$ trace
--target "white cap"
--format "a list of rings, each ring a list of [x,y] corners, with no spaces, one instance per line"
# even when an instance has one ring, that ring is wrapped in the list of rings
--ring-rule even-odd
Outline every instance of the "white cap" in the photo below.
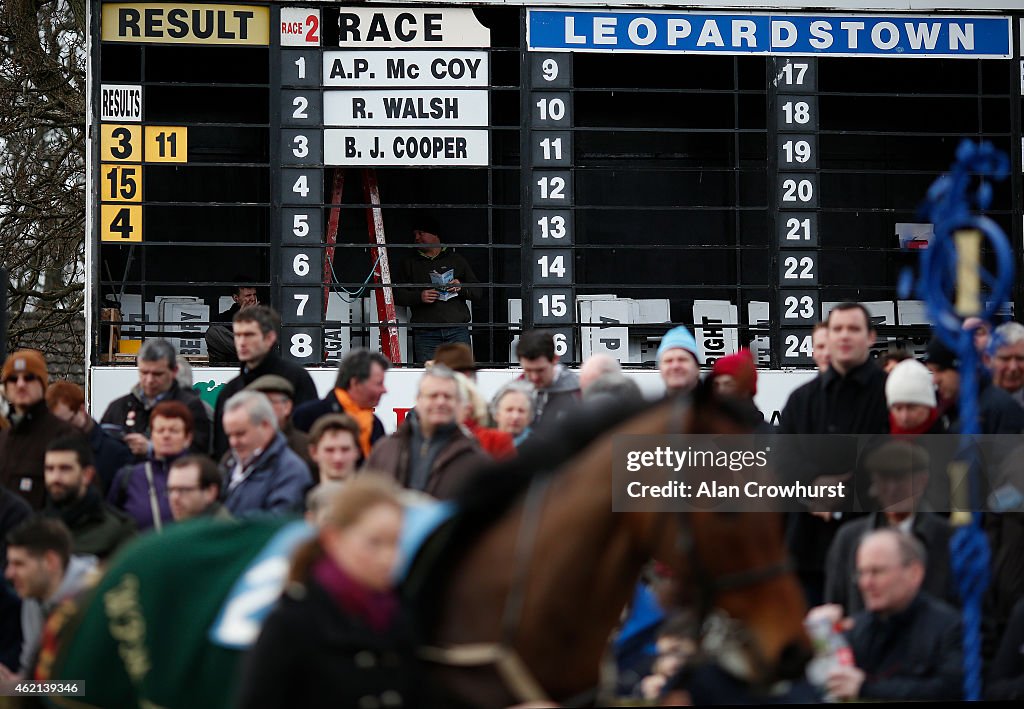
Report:
[[[892,369],[887,378],[885,388],[887,406],[891,407],[896,404],[918,404],[933,408],[937,406],[937,400],[931,372],[921,363],[910,358],[899,363]]]

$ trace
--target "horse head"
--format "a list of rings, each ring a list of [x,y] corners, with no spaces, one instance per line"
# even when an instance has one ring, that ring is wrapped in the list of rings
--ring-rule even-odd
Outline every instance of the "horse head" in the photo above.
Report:
[[[802,623],[806,608],[802,591],[789,566],[783,539],[781,517],[775,513],[700,511],[675,515],[675,539],[666,539],[668,548],[657,554],[674,572],[675,601],[679,606],[695,609],[702,622],[703,637],[702,648],[732,674],[756,686],[770,686],[776,682],[801,677],[813,651]]]
[[[694,608],[703,622],[703,650],[734,675],[754,685],[769,686],[779,681],[801,677],[813,650],[803,625],[806,607],[803,591],[791,570],[784,538],[782,515],[772,512],[731,512],[712,508],[673,514],[672,534],[662,535],[661,548],[653,555],[673,569],[676,601],[682,607]],[[749,419],[714,398],[709,389],[702,386],[695,394],[692,404],[682,416],[681,430],[693,434],[749,434]]]

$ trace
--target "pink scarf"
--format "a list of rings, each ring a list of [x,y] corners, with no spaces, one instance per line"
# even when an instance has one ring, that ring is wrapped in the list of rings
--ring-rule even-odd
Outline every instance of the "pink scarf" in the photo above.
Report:
[[[383,631],[391,625],[397,613],[399,605],[397,596],[393,591],[379,592],[368,589],[345,572],[329,558],[323,556],[313,565],[312,576],[327,592],[344,613],[363,619],[373,631]]]

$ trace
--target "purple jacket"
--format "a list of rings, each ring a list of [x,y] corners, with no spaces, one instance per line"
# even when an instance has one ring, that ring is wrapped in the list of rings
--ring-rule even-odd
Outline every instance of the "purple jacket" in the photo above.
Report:
[[[162,523],[164,527],[174,521],[169,505],[167,483],[169,468],[174,459],[181,456],[175,456],[166,459],[149,458],[147,461],[123,468],[118,472],[107,494],[107,501],[130,516],[134,520],[139,531],[151,530],[154,525],[146,468],[147,464],[151,465],[153,481],[156,492],[157,503]]]

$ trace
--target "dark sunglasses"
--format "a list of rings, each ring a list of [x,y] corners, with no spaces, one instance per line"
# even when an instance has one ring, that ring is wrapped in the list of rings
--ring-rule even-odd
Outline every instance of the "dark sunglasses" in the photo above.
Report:
[[[33,373],[19,373],[10,375],[6,380],[5,378],[5,383],[15,382],[20,379],[26,382],[38,381],[39,377]]]

